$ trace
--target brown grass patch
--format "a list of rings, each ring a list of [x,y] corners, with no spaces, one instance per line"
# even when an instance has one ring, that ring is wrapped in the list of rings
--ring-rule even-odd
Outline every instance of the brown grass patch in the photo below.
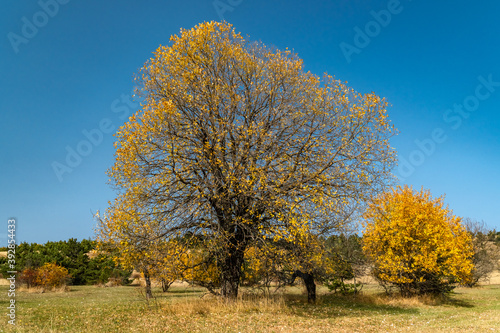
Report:
[[[61,286],[55,287],[50,287],[52,288],[38,286],[29,288],[25,286],[21,286],[16,288],[16,291],[29,293],[34,294],[40,294],[48,292],[57,293],[63,293],[68,292],[71,290],[69,286],[65,285]]]
[[[280,295],[268,298],[250,294],[244,294],[235,301],[228,301],[218,296],[211,295],[196,299],[191,298],[160,305],[161,311],[173,315],[182,316],[188,314],[197,316],[238,314],[259,313],[282,313],[286,311],[286,306],[284,298]]]

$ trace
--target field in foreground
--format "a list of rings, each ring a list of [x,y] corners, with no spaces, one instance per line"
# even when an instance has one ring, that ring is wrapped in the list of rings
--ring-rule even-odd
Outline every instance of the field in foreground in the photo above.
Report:
[[[222,301],[209,297],[199,298],[205,293],[202,288],[177,287],[165,294],[156,289],[156,300],[147,304],[138,287],[121,287],[107,288],[88,286],[73,286],[70,292],[35,293],[21,292],[16,293],[16,306],[17,324],[14,330],[7,322],[6,317],[8,297],[2,297],[0,303],[3,323],[0,327],[0,332],[334,332],[500,332],[500,285],[490,285],[474,289],[458,288],[449,300],[413,299],[387,299],[376,286],[365,286],[362,295],[355,298],[330,294],[321,288],[319,302],[315,305],[308,305],[300,287],[286,289],[286,294],[269,299],[248,295],[234,304],[228,305]],[[0,294],[7,295],[7,286],[0,286]]]

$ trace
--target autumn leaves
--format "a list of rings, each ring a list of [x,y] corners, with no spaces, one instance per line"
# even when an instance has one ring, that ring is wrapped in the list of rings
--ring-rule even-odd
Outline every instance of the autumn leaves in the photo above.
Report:
[[[297,260],[309,275],[314,273],[314,258],[321,258],[321,247],[307,247],[304,241],[333,233],[344,224],[350,222],[369,197],[376,195],[389,183],[396,156],[388,141],[395,131],[387,118],[385,100],[373,94],[360,94],[327,74],[323,79],[303,70],[302,60],[288,50],[282,51],[245,40],[227,23],[210,22],[200,24],[171,38],[171,45],[159,47],[138,75],[139,89],[144,101],[143,108],[117,132],[116,161],[109,173],[112,183],[119,191],[116,199],[100,219],[100,235],[103,242],[110,242],[119,248],[123,260],[137,266],[142,262],[153,264],[165,257],[201,251],[195,264],[199,267],[208,260],[219,276],[221,293],[230,299],[237,296],[245,254],[252,248],[259,254],[265,248],[278,252],[286,246],[287,250],[298,254]],[[188,236],[201,240],[195,248],[171,248],[172,244]],[[170,249],[163,251],[158,244],[163,244]]]
[[[453,215],[449,209],[443,205],[443,197],[437,198],[432,198],[429,191],[415,191],[410,186],[398,187],[375,198],[369,206],[364,216],[366,220],[366,227],[364,237],[364,252],[374,261],[374,275],[383,285],[396,286],[403,295],[407,296],[415,294],[440,293],[450,290],[454,283],[466,284],[470,280],[473,267],[471,259],[473,252],[471,238],[461,223],[461,219]]]

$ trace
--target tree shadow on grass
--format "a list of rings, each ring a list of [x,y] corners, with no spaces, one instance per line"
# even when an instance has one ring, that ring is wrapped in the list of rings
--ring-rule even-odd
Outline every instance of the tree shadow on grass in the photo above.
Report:
[[[466,308],[471,308],[475,307],[473,304],[467,301],[453,298],[451,297],[447,297],[443,302],[442,304],[445,305],[450,305],[454,307],[461,308],[461,307]]]
[[[414,315],[420,312],[418,308],[384,304],[377,304],[368,297],[364,297],[360,298],[351,296],[331,295],[326,294],[320,297],[316,304],[308,304],[306,296],[298,295],[288,295],[285,297],[287,305],[294,315],[306,317],[312,317],[322,319],[337,317],[350,317],[371,316],[379,314],[399,315],[401,314]]]
[[[160,298],[166,298],[164,299],[171,298],[186,297],[201,296],[204,294],[204,290],[194,289],[172,289],[174,290],[169,290],[166,292],[155,292],[155,297]]]
[[[468,308],[474,308],[475,306],[474,304],[467,300],[460,299],[456,298],[467,294],[460,291],[455,290],[450,293],[450,294],[443,297],[442,300],[442,304],[444,305],[448,305],[459,308],[459,307]]]
[[[377,295],[370,295],[346,296],[338,294],[326,294],[320,296],[316,304],[308,304],[306,295],[285,295],[285,302],[294,315],[309,317],[314,317],[320,319],[343,316],[371,316],[379,314],[400,315],[413,315],[421,313],[419,307],[424,306],[451,306],[459,308],[474,308],[473,304],[465,300],[459,299],[449,296],[437,299],[429,304],[425,303],[411,302],[405,303],[405,300],[401,300],[392,303],[390,298],[384,299],[385,296]]]

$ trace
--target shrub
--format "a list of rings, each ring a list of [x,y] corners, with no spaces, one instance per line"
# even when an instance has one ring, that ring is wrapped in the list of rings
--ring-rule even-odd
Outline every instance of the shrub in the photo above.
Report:
[[[358,282],[354,283],[346,283],[345,284],[344,279],[337,277],[333,277],[333,278],[325,281],[324,283],[328,288],[331,292],[337,293],[338,289],[342,294],[346,295],[351,294],[358,294],[361,289],[362,289],[363,285],[363,284]]]
[[[36,270],[36,274],[35,285],[38,286],[50,288],[65,286],[70,276],[67,269],[54,263],[45,263],[44,265]]]
[[[21,273],[19,277],[19,281],[21,284],[25,284],[29,288],[34,287],[36,284],[37,274],[37,270],[30,268],[25,268]]]
[[[433,199],[428,191],[415,192],[411,187],[396,188],[373,199],[365,214],[366,227],[364,237],[364,251],[374,262],[373,274],[384,287],[396,286],[403,296],[411,296],[417,294],[433,294],[451,291],[456,283],[467,283],[471,280],[473,267],[471,259],[473,255],[472,241],[469,234],[461,224],[461,219],[453,215],[451,210],[443,206],[443,197]]]

